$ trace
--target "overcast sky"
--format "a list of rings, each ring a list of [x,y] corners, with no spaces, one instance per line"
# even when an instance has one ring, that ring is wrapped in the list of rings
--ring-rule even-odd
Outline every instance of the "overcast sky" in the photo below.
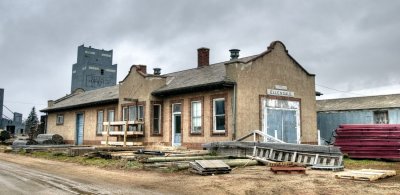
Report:
[[[23,113],[25,118],[34,105],[38,110],[47,107],[47,100],[60,98],[70,92],[72,64],[76,63],[77,47],[82,44],[100,49],[114,49],[114,63],[118,64],[118,81],[125,77],[131,64],[146,64],[150,70],[155,67],[160,67],[164,73],[196,67],[197,63],[197,47],[210,47],[210,62],[214,63],[230,59],[228,49],[238,48],[242,57],[263,52],[272,41],[279,40],[284,43],[292,56],[310,72],[316,74],[317,89],[326,95],[321,98],[388,93],[400,93],[400,1],[355,0],[351,1],[305,0],[277,1],[195,0],[150,0],[146,1],[118,0],[48,0],[0,0],[0,88],[5,88],[5,105],[13,111]],[[4,114],[11,117],[11,113],[5,109]]]

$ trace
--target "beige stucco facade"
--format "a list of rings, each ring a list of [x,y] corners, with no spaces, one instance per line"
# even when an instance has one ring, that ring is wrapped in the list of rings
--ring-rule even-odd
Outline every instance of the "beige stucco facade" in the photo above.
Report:
[[[267,89],[274,89],[275,85],[286,86],[288,90],[294,92],[294,97],[271,97],[269,98],[288,99],[297,99],[300,103],[300,139],[301,143],[317,143],[316,112],[315,83],[315,76],[308,73],[293,59],[289,56],[285,47],[282,43],[278,42],[270,45],[269,52],[252,61],[245,63],[231,63],[226,66],[228,75],[236,81],[237,93],[237,119],[236,123],[237,129],[237,137],[241,137],[252,130],[262,130],[263,115],[261,105],[261,101],[267,97]]]
[[[101,110],[105,112],[104,118],[108,117],[107,116],[107,111],[110,110],[115,109],[116,113],[118,113],[118,104],[109,104],[96,107],[89,107],[64,111],[61,111],[48,113],[47,126],[47,133],[54,134],[58,134],[63,136],[65,142],[69,144],[76,144],[76,132],[77,134],[76,119],[78,113],[83,114],[84,118],[84,122],[83,131],[84,129],[83,138],[83,144],[92,145],[99,145],[103,139],[103,135],[96,134],[97,120],[97,112]],[[63,124],[57,124],[56,119],[58,115],[62,115],[64,119],[63,120]],[[110,139],[115,139],[114,137]]]
[[[181,103],[181,145],[195,148],[199,148],[204,143],[218,141],[230,141],[245,135],[254,130],[265,130],[263,106],[263,101],[270,99],[288,100],[299,102],[299,142],[304,143],[317,143],[315,85],[315,76],[309,73],[296,62],[288,53],[284,45],[278,41],[271,44],[267,51],[248,61],[230,61],[225,64],[226,75],[236,84],[232,86],[222,87],[214,89],[185,92],[161,96],[152,95],[152,92],[168,84],[169,78],[162,75],[147,74],[144,65],[132,66],[128,74],[119,84],[119,97],[118,104],[104,105],[51,113],[48,116],[48,132],[62,135],[64,139],[74,143],[76,135],[76,113],[83,112],[85,117],[84,130],[84,143],[91,144],[98,144],[106,137],[96,135],[97,110],[115,109],[115,121],[122,121],[122,107],[139,104],[144,107],[144,135],[128,139],[132,141],[139,141],[145,144],[159,144],[172,145],[173,134],[172,129],[172,104]],[[213,129],[213,101],[217,98],[223,98],[225,102],[225,132],[216,133]],[[191,101],[201,101],[201,133],[195,134],[191,133]],[[153,131],[153,104],[161,105],[161,130],[157,135]],[[277,86],[284,86],[295,95],[289,96],[275,96],[267,93],[267,89],[275,89]],[[60,113],[64,114],[64,125],[56,125],[56,116]]]

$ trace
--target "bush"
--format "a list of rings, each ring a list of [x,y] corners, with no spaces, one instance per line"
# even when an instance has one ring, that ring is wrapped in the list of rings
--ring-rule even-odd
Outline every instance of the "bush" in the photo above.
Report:
[[[10,133],[9,132],[4,130],[0,130],[0,141],[4,141],[3,142],[6,140],[11,138]]]

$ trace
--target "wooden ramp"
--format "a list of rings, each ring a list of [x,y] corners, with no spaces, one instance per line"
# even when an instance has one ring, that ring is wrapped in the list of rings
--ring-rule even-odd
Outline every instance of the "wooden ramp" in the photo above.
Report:
[[[382,170],[366,169],[362,169],[360,170],[347,171],[340,173],[336,174],[335,177],[341,179],[347,179],[365,181],[373,181],[384,178],[396,175],[396,171],[394,170]]]
[[[190,168],[189,170],[194,173],[201,174],[199,175],[204,175],[219,174],[230,173],[231,169],[230,166],[225,163],[221,160],[197,160],[194,162],[190,162]]]

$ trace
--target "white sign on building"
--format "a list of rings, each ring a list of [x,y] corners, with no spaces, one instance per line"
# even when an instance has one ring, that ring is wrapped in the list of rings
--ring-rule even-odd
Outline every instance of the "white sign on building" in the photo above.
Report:
[[[290,91],[283,90],[273,89],[267,89],[267,94],[270,95],[279,96],[294,97],[294,92]]]

